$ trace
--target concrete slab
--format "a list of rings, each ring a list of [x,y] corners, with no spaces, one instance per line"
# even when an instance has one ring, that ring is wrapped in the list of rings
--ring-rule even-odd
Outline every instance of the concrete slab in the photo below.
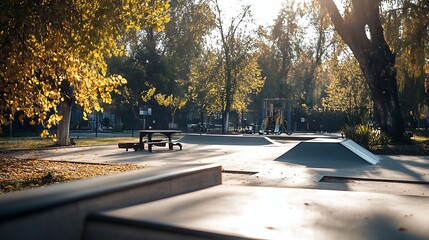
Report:
[[[251,146],[257,146],[275,144],[270,138],[262,136],[252,135],[220,135],[212,134],[208,135],[206,134],[202,135],[196,134],[187,134],[182,137],[178,142],[185,143],[193,144],[212,145],[228,145]]]
[[[183,151],[169,151],[167,147],[154,148],[153,154],[146,151],[131,151],[127,152],[123,149],[118,149],[117,145],[90,147],[76,147],[42,150],[19,152],[0,153],[1,155],[28,159],[36,159],[60,161],[68,161],[98,163],[124,164],[128,163],[149,165],[154,167],[158,167],[179,164],[210,163],[222,164],[223,169],[236,172],[222,174],[224,184],[277,187],[333,189],[348,191],[380,192],[424,196],[429,196],[429,185],[381,182],[356,182],[350,181],[341,183],[319,182],[325,176],[331,176],[374,179],[388,179],[410,181],[429,182],[429,156],[381,156],[380,162],[375,165],[360,162],[353,167],[333,165],[327,166],[320,166],[296,162],[275,161],[299,143],[299,141],[289,141],[286,137],[281,140],[276,140],[276,144],[246,146],[240,145],[217,145],[192,143],[183,143]],[[239,172],[258,172],[252,175]]]
[[[217,165],[180,165],[172,167],[142,169],[124,173],[52,185],[44,187],[9,193],[0,196],[0,239],[28,240],[33,239],[56,240],[56,239],[73,240],[81,239],[85,220],[89,212],[118,208],[161,199],[221,184],[221,167]]]
[[[166,148],[154,148],[153,154],[146,151],[124,151],[116,146],[76,147],[17,152],[0,153],[2,156],[59,161],[124,164],[128,163],[149,165],[155,167],[204,163],[219,163],[227,172],[222,174],[223,186],[172,198],[171,201],[162,201],[116,211],[94,217],[86,229],[88,239],[109,237],[123,239],[125,233],[127,240],[136,235],[140,240],[144,235],[151,239],[158,237],[162,239],[206,239],[214,236],[218,239],[247,239],[251,238],[292,239],[329,239],[333,238],[360,239],[428,239],[427,211],[427,201],[429,194],[429,156],[380,156],[380,162],[375,165],[358,163],[355,167],[336,165],[320,166],[299,162],[275,161],[299,143],[288,138],[277,139],[274,143],[266,144],[266,139],[244,139],[252,143],[248,145],[235,144],[236,138],[230,136],[214,140],[203,135],[207,142],[188,139],[187,143],[183,142],[183,151],[170,151]],[[344,181],[320,182],[325,177],[337,177],[347,179]],[[102,235],[90,235],[101,231]],[[320,189],[341,190],[337,191],[320,190]],[[126,222],[122,216],[127,216]]]
[[[94,214],[90,216],[85,228],[84,239],[243,239],[399,239],[429,239],[429,231],[427,198],[383,194],[320,190],[231,186],[219,186],[150,203]]]

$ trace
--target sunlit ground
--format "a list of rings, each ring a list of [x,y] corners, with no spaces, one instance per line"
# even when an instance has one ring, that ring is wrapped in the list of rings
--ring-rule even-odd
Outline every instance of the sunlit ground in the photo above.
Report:
[[[0,138],[0,150],[9,150],[28,149],[41,148],[46,147],[55,146],[53,139],[47,138]],[[85,138],[75,139],[76,146],[90,146],[103,145],[116,144],[119,142],[137,142],[136,138],[126,137],[116,137],[114,138]]]

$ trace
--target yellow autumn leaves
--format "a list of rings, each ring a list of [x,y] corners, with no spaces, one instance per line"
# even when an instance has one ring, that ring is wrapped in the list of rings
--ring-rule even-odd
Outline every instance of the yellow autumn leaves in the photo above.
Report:
[[[98,176],[114,174],[137,169],[147,168],[147,165],[140,165],[118,164],[113,165],[105,164],[87,164],[67,162],[51,161],[35,160],[8,158],[2,158],[0,162],[0,169],[3,169],[0,173],[0,195],[6,192],[23,190],[23,189],[39,187],[59,182],[65,182],[79,179],[92,178]]]
[[[172,122],[174,122],[174,117],[177,110],[183,108],[189,100],[188,96],[180,96],[178,95],[176,96],[172,94],[169,95],[160,93],[156,93],[156,88],[151,86],[147,86],[150,87],[148,90],[146,90],[141,93],[141,99],[145,102],[146,102],[152,99],[152,98],[156,100],[158,104],[165,107],[170,108],[171,112]],[[181,80],[177,80],[178,83]]]
[[[226,84],[225,61],[222,60],[220,53],[210,51],[193,61],[191,69],[189,91],[192,95],[193,100],[205,110],[209,113],[215,113],[225,110],[226,102]],[[251,101],[252,94],[258,93],[262,88],[266,79],[261,76],[261,70],[257,62],[258,56],[257,52],[242,57],[240,64],[234,66],[234,71],[232,71],[233,79],[231,90],[231,109],[240,112],[246,108]]]
[[[83,107],[85,116],[95,110],[102,111],[101,102],[108,103],[112,101],[110,94],[119,86],[126,83],[125,79],[118,75],[108,76],[106,58],[113,56],[119,56],[125,53],[125,44],[124,38],[128,29],[138,29],[144,26],[150,26],[157,30],[162,30],[165,23],[169,20],[168,13],[169,6],[168,1],[154,0],[126,0],[113,2],[106,0],[76,1],[61,1],[45,0],[37,6],[31,2],[17,2],[13,0],[5,0],[0,3],[0,50],[2,54],[0,58],[0,124],[8,124],[19,112],[21,121],[26,117],[32,119],[31,124],[37,122],[45,127],[42,136],[47,136],[49,128],[58,124],[62,117],[58,115],[58,105],[64,101],[73,102]]]
[[[158,94],[154,96],[155,100],[159,103],[157,104],[170,108],[171,110],[172,123],[174,123],[174,116],[177,110],[180,109],[185,106],[188,101],[188,97],[186,96],[174,96],[173,94],[169,95],[163,94]]]
[[[328,85],[326,90],[327,96],[323,98],[323,107],[327,109],[351,113],[355,111],[366,110],[371,110],[373,107],[373,103],[370,97],[368,88],[364,81],[364,76],[360,69],[356,59],[349,57],[350,58],[345,58],[341,64],[336,63],[334,66],[330,66],[328,74],[330,79],[332,79],[331,83]]]

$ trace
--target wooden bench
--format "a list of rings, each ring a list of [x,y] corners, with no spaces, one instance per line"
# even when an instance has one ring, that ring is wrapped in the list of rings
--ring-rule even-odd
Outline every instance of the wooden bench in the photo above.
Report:
[[[170,140],[153,140],[150,142],[146,142],[148,145],[148,151],[151,152],[152,152],[152,148],[154,144],[156,146],[165,147],[167,143],[168,144],[170,148],[171,151],[173,147],[174,146],[179,146],[181,151],[182,149],[182,145],[181,143],[176,141],[177,140],[168,141]],[[171,148],[170,146],[171,144]]]
[[[121,148],[125,148],[127,152],[129,148],[133,148],[136,151],[140,150],[138,151],[144,150],[144,143],[131,143],[127,142],[129,143],[118,143],[118,147]]]

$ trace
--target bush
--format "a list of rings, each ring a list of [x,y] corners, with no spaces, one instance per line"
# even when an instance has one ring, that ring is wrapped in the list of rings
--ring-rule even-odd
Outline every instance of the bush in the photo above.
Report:
[[[124,123],[120,122],[116,124],[115,124],[112,129],[112,132],[122,132],[123,128],[123,124]]]
[[[374,150],[379,146],[386,147],[390,141],[389,137],[378,129],[376,129],[367,125],[359,124],[354,127],[347,125],[341,128],[342,132],[344,133],[345,137],[350,139],[354,141],[369,150]]]

